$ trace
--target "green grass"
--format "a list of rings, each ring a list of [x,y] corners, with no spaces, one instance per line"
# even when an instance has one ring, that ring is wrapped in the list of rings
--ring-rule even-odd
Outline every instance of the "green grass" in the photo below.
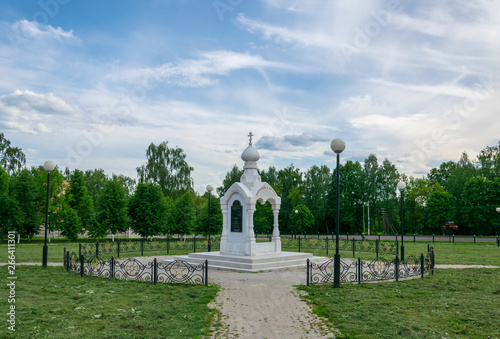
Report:
[[[412,255],[417,256],[423,252],[425,256],[427,249],[427,244],[434,247],[436,254],[436,264],[488,265],[500,266],[500,248],[494,243],[489,243],[457,242],[453,243],[445,242],[415,242],[411,241],[405,241],[405,255]],[[38,242],[16,244],[16,262],[20,263],[25,262],[41,262],[43,242]],[[73,251],[78,253],[79,243],[75,242],[53,242],[48,244],[48,262],[63,262],[63,256],[64,246],[69,251]],[[376,257],[374,253],[356,251],[356,259],[359,255],[363,260],[374,260]],[[0,244],[0,262],[6,262],[7,258],[7,245],[5,242]],[[141,252],[121,252],[120,259],[125,258],[141,256]],[[326,250],[313,250],[306,248],[302,252],[313,253],[318,256],[326,256]],[[143,256],[157,256],[166,255],[165,251],[156,251],[152,252],[145,252]],[[184,250],[171,250],[169,254],[175,255],[186,254],[193,251],[188,249]],[[352,258],[352,251],[342,251],[341,249],[340,254],[342,258]],[[334,242],[329,242],[330,246],[328,256],[333,257],[335,252],[334,247]],[[394,255],[381,253],[380,256],[388,260],[392,260]],[[282,251],[297,251],[297,248],[287,248],[283,247]],[[106,255],[102,257],[106,259],[111,255]],[[260,242],[263,239],[256,239]]]
[[[331,285],[302,286],[298,288],[306,291],[316,313],[328,318],[334,327],[342,332],[341,338],[393,338],[397,337],[410,338],[500,338],[500,269],[477,269],[457,270],[437,270],[435,275],[419,279],[396,282],[372,284],[346,284],[335,290]]]
[[[115,279],[108,280],[91,277],[82,277],[73,273],[68,273],[61,267],[20,266],[16,267],[16,331],[10,335],[20,338],[141,338],[199,338],[210,325],[213,315],[206,305],[215,297],[218,290],[217,286],[170,285],[131,281],[123,281]],[[2,336],[9,332],[6,313],[9,311],[7,279],[7,266],[0,267],[1,276],[5,277],[0,289],[4,297],[0,298],[0,307],[3,315]]]
[[[436,264],[475,265],[487,265],[500,266],[500,247],[493,243],[454,242],[456,243],[442,242],[422,242],[404,241],[405,251],[405,256],[411,255],[418,256],[422,253],[426,256],[428,244],[434,248],[436,255]],[[360,257],[364,260],[376,260],[375,253],[356,251],[355,258]],[[326,256],[326,250],[314,250],[305,248],[300,251],[311,253],[317,256]],[[353,258],[352,251],[346,251],[340,250],[341,258]],[[380,253],[379,256],[388,260],[392,260],[395,255],[391,254]],[[329,249],[328,256],[332,257],[335,253],[334,241],[328,245],[333,245]],[[296,251],[296,248],[287,248],[283,247],[282,251]]]

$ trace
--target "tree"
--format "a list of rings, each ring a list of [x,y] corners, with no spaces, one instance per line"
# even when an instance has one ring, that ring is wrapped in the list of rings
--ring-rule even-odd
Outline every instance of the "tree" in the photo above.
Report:
[[[193,197],[193,193],[187,192],[179,198],[174,202],[174,207],[172,211],[172,215],[173,223],[169,225],[168,229],[170,234],[176,234],[180,235],[189,234],[195,229],[196,221],[196,210],[192,203]]]
[[[21,148],[15,147],[11,147],[11,142],[5,138],[4,134],[0,132],[0,167],[4,168],[9,174],[19,171],[23,168],[26,162],[25,156]]]
[[[10,178],[8,173],[0,166],[0,236],[2,237],[7,234],[8,230],[10,230],[12,222],[11,219],[12,208],[13,208],[11,199],[9,195],[9,186]]]
[[[467,181],[462,192],[461,201],[461,208],[460,213],[464,222],[462,226],[464,232],[470,234],[494,234],[496,231],[496,222],[491,218],[496,216],[495,208],[500,196],[499,187],[495,183],[480,176],[476,176]]]
[[[294,206],[293,201],[297,202],[300,201],[297,197],[297,188],[299,193],[302,185],[302,174],[298,168],[295,168],[292,163],[291,165],[278,172],[278,181],[276,189],[276,193],[281,197],[281,206],[279,216],[279,222],[283,231],[287,230],[292,231],[290,219],[290,213]],[[293,190],[294,192],[290,195]]]
[[[294,233],[299,234],[304,233],[302,232],[310,233],[314,232],[314,217],[308,208],[304,204],[300,204],[295,206],[291,212],[289,217],[294,229]],[[294,212],[297,211],[297,213]]]
[[[103,169],[96,169],[92,170],[86,170],[84,173],[84,179],[88,194],[91,196],[94,203],[94,207],[98,207],[97,206],[98,197],[105,185],[108,180],[108,178]],[[69,174],[68,179],[69,181],[70,176]]]
[[[191,176],[193,169],[186,161],[186,156],[181,148],[169,148],[167,140],[158,145],[151,143],[146,151],[147,163],[137,168],[137,173],[141,182],[149,182],[158,184],[165,196],[178,197],[187,191],[192,189],[193,183]]]
[[[427,230],[425,228],[426,224],[426,205],[432,191],[429,180],[424,178],[417,179],[410,177],[404,196],[404,215],[405,219],[404,223],[406,229],[417,234],[421,234]]]
[[[39,202],[37,198],[37,189],[35,181],[31,173],[26,168],[13,176],[9,188],[9,194],[12,199],[12,204],[11,225],[10,230],[15,230],[23,237],[28,237],[30,238],[37,234],[42,223],[42,215],[39,211]]]
[[[227,172],[227,173],[224,179],[223,178],[222,186],[217,188],[217,193],[219,197],[222,197],[227,191],[235,182],[239,182],[241,177],[243,174],[243,169],[239,169],[237,165],[233,165],[231,171]]]
[[[49,195],[48,214],[49,212],[48,227],[49,232],[58,228],[58,224],[61,219],[59,215],[58,215],[67,204],[65,192],[69,186],[69,184],[64,178],[57,167],[50,173]],[[47,186],[47,180],[48,174],[42,165],[37,167],[31,167],[31,172],[36,181],[37,191],[37,197],[39,213],[44,217],[46,212]]]
[[[82,224],[80,218],[75,210],[66,203],[64,203],[62,208],[58,215],[59,220],[58,221],[58,227],[61,231],[61,235],[67,238],[68,240],[73,241],[77,240],[79,234],[82,233]]]
[[[449,193],[444,190],[437,182],[434,186],[434,189],[429,198],[427,202],[427,213],[429,221],[429,230],[434,233],[438,233],[440,231],[440,227],[448,221],[452,220],[454,214],[454,210],[455,204],[453,196]]]
[[[495,146],[488,146],[479,153],[477,157],[478,158],[479,166],[478,164],[480,174],[487,179],[492,181],[500,177],[500,142]]]
[[[128,211],[129,211],[130,223],[132,230],[143,237],[156,236],[165,233],[168,220],[168,214],[167,203],[159,186],[152,183],[139,183],[134,194],[130,199]]]
[[[210,224],[211,236],[223,233],[222,232],[222,211],[220,205],[220,199],[211,194],[210,203]],[[202,207],[200,213],[197,218],[196,227],[196,233],[206,235],[208,234],[208,193],[205,193],[203,196],[204,205]]]
[[[256,203],[256,209],[254,213],[254,229],[256,234],[261,233],[272,233],[273,229],[274,220],[274,216],[271,205],[269,201],[264,204]]]
[[[70,176],[70,184],[68,189],[66,193],[68,205],[75,210],[79,217],[83,227],[86,229],[91,229],[95,226],[91,223],[95,223],[94,216],[94,206],[92,198],[88,193],[87,188],[85,184],[84,173],[80,170],[76,169]]]
[[[120,182],[115,178],[106,182],[99,196],[96,211],[96,227],[88,229],[90,235],[95,238],[103,237],[110,233],[114,234],[118,232],[123,232],[129,227],[128,210],[128,203],[127,192]]]
[[[305,205],[308,206],[314,216],[316,224],[316,228],[324,233],[329,233],[329,230],[327,222],[327,196],[328,192],[331,188],[331,172],[329,168],[324,165],[320,167],[314,165],[305,173],[304,178],[303,192]]]

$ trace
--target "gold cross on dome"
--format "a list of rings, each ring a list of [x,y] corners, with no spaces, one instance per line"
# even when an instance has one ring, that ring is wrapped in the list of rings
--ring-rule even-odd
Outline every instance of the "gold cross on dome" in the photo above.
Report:
[[[248,136],[249,138],[249,145],[252,145],[252,137],[254,136],[252,132],[250,132]]]

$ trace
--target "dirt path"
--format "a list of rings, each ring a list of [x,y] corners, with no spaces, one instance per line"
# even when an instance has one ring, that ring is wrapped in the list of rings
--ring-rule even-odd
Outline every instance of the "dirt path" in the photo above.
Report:
[[[220,312],[213,328],[213,338],[334,338],[333,329],[326,327],[327,320],[320,318],[312,313],[311,309],[305,302],[300,299],[300,292],[293,287],[293,285],[304,284],[306,279],[305,269],[288,269],[269,272],[255,273],[241,273],[217,270],[209,271],[209,281],[221,286],[221,290],[213,303],[208,306]]]

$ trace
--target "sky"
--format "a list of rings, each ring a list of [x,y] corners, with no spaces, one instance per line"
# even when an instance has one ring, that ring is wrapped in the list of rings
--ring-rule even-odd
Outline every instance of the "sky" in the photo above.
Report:
[[[499,143],[500,75],[500,2],[483,0],[458,1],[362,0],[329,1],[323,0],[155,0],[148,1],[2,0],[0,4],[0,132],[25,153],[28,166],[37,166],[51,159],[61,168],[96,169],[137,178],[136,169],[146,162],[146,148],[167,140],[169,147],[182,147],[192,171],[195,189],[202,194],[207,185],[220,186],[225,175],[235,164],[242,168],[241,154],[248,144],[248,132],[254,133],[253,142],[261,156],[259,168],[274,166],[279,170],[292,164],[304,171],[314,165],[335,167],[335,157],[329,146],[332,138],[342,138],[347,144],[340,161],[362,161],[374,153],[381,162],[386,158],[407,176],[421,177],[444,162],[458,160],[465,150],[473,160],[480,150]]]

